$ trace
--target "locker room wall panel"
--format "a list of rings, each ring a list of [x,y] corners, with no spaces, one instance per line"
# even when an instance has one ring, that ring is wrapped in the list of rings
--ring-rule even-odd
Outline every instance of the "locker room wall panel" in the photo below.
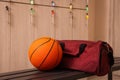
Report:
[[[9,67],[8,67],[10,64],[9,59],[10,61],[10,27],[8,21],[9,23],[9,14],[8,16],[9,12],[6,10],[5,6],[10,6],[9,3],[0,2],[0,72],[4,72],[9,71]]]
[[[50,36],[56,39],[88,39],[88,35],[86,26],[85,25],[85,11],[83,10],[78,10],[74,9],[73,12],[73,29],[70,23],[70,16],[69,9],[63,8],[55,8],[56,15],[55,16],[55,28],[52,23],[51,10],[54,8],[50,7],[33,5],[20,4],[16,3],[11,3],[11,7],[10,5],[11,11],[11,26],[6,23],[7,21],[8,23],[8,18],[6,18],[8,14],[5,12],[3,11],[6,11],[4,7],[9,3],[5,2],[4,3],[5,5],[0,5],[0,9],[2,8],[2,11],[0,10],[0,17],[3,19],[0,19],[0,22],[3,22],[2,25],[9,26],[11,27],[6,29],[6,28],[2,26],[2,30],[1,28],[0,31],[5,29],[7,31],[0,34],[0,38],[4,36],[4,37],[0,43],[0,47],[2,52],[0,58],[0,64],[2,64],[2,66],[0,66],[0,72],[19,70],[33,67],[30,63],[30,62],[27,55],[28,53],[28,49],[30,45],[35,39],[45,36]],[[55,0],[57,5],[59,4],[61,6],[69,6],[69,1],[67,0],[61,1]],[[85,2],[80,2],[85,0],[74,0],[73,6],[75,6],[75,4],[77,8],[77,2],[80,3],[80,6],[84,6],[85,8]],[[43,4],[49,4],[52,2],[48,0],[45,1],[41,0],[36,0],[37,5],[39,2]],[[12,1],[25,2],[29,2],[29,0],[14,0]],[[31,15],[30,10],[32,7],[35,11],[35,14]],[[3,35],[5,32],[5,36]],[[7,40],[5,43],[5,39]],[[1,1],[0,3],[1,4]],[[79,5],[78,6],[79,8]],[[6,36],[7,35],[9,36]],[[9,64],[6,64],[7,63]]]
[[[73,0],[73,7],[78,8],[86,9],[85,8],[87,3],[86,0]]]
[[[95,1],[97,0],[89,0],[89,5],[88,3],[89,7],[89,12],[88,10],[89,16],[88,29],[88,39],[91,40],[95,40],[95,36],[94,38],[95,34]]]
[[[35,6],[35,12],[36,10],[34,18],[35,20],[34,25],[35,23],[35,34],[36,38],[44,36],[50,36],[57,39],[88,39],[87,36],[87,28],[85,24],[86,20],[85,19],[85,11],[76,10],[72,11],[74,12],[73,15],[73,28],[71,27],[70,20],[70,16],[69,9],[63,9],[59,8],[55,9],[55,14],[56,12],[55,19],[55,26],[53,26],[52,21],[51,11],[52,9],[51,7],[47,7]],[[45,16],[42,15],[46,14],[45,15]],[[73,34],[72,33],[73,30]],[[71,36],[73,35],[73,37]],[[84,26],[86,27],[83,27]]]
[[[28,59],[28,50],[29,46],[32,41],[34,36],[33,35],[33,28],[30,24],[30,14],[29,9],[30,11],[30,6],[22,4],[16,4],[12,3],[11,6],[11,10],[12,20],[11,18],[12,23],[10,24],[12,24],[11,31],[11,54],[10,65],[10,69],[13,70],[18,70],[22,69],[29,68],[29,64],[30,66]]]
[[[70,14],[68,9],[63,9],[59,8],[55,9],[55,14],[56,12],[55,17],[55,26],[53,25],[52,20],[51,12],[52,8],[50,7],[44,7],[36,6],[35,9],[36,13],[35,11],[35,18],[34,16],[35,22],[34,21],[35,27],[35,34],[36,38],[44,36],[50,36],[57,39],[72,39],[72,35],[71,37],[72,33],[70,32],[72,32],[72,28],[70,22]],[[45,16],[42,15],[46,14],[45,15]],[[78,35],[77,37],[79,37]]]
[[[87,23],[85,16],[85,11],[81,10],[74,10],[73,13],[73,39],[76,40],[88,40],[88,27],[86,23]]]
[[[51,24],[50,26],[51,22],[50,24],[51,18],[51,11],[50,7],[36,6],[35,6],[34,10],[35,8],[35,12],[34,16],[35,14],[34,18],[35,22],[34,20],[35,27],[34,25],[35,34],[35,38],[37,38],[45,36],[50,36],[51,35],[50,32]]]
[[[120,49],[120,35],[119,37],[120,31],[120,4],[119,6],[120,2],[119,0],[114,1],[114,0],[113,1],[113,4],[114,2],[113,7],[114,13],[112,13],[113,15],[113,19],[111,19],[112,24],[114,24],[110,27],[111,33],[110,35],[109,35],[111,39],[110,41],[112,44],[114,51],[114,56],[120,57],[120,52],[119,54],[120,50],[119,47]],[[112,12],[112,11],[111,10],[111,12]]]
[[[56,33],[55,36],[56,39],[72,39],[72,35],[71,37],[72,33],[71,31],[72,31],[71,23],[70,25],[70,19],[69,21],[70,17],[69,10],[67,9],[63,9],[59,8],[57,9],[56,10],[56,15],[55,28],[56,29],[55,32]]]
[[[58,39],[70,39],[68,40],[73,39],[78,39],[76,40],[81,39],[88,39],[88,28],[87,30],[88,27],[84,24],[86,24],[85,15],[85,11],[79,10],[73,10],[73,21],[71,24],[71,18],[70,20],[71,16],[70,13],[68,9],[62,9],[58,8],[60,9],[56,9],[56,20],[55,29],[56,27],[55,34],[56,32],[55,36],[56,34],[55,38]]]

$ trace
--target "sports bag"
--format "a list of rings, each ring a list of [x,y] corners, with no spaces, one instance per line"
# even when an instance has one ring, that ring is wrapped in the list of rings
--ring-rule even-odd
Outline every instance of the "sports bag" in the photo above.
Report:
[[[61,40],[59,41],[63,51],[63,58],[60,64],[60,68],[64,68],[76,70],[82,71],[98,75],[98,76],[102,76],[108,73],[109,72],[111,67],[114,63],[113,55],[113,51],[109,44],[105,42],[101,41],[93,42],[95,41],[91,41],[75,40]]]

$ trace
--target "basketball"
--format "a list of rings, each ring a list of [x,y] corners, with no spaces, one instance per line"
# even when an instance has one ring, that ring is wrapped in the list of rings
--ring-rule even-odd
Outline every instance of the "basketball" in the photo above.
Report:
[[[55,40],[55,39],[48,37],[43,37],[34,41],[33,42],[30,46],[28,54],[29,55],[29,59],[33,66],[35,66],[37,69],[42,70],[50,70],[56,67],[60,62],[62,58],[62,51],[61,47],[58,42],[58,41]]]

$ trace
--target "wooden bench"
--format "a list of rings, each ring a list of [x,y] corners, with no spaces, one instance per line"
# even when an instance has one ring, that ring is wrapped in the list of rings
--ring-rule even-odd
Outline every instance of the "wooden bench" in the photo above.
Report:
[[[17,71],[13,72],[3,73],[0,74],[0,80],[74,80],[87,77],[88,77],[93,75],[88,73],[72,70],[57,70],[47,71],[45,72],[39,71],[36,69],[27,69],[25,70]],[[108,73],[108,80],[112,80],[112,71],[120,70],[120,57],[116,57],[115,59],[115,63],[111,69],[110,73]]]

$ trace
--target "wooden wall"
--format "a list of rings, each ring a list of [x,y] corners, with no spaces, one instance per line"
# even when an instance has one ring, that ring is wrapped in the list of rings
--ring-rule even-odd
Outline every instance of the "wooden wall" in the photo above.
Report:
[[[95,31],[95,40],[103,40],[108,42],[109,41],[108,38],[108,34],[109,36],[108,32],[109,33],[108,29],[109,31],[109,18],[110,10],[109,12],[110,6],[109,7],[110,3],[109,5],[110,1],[111,0],[97,0],[95,3],[95,29],[94,27]],[[102,3],[102,7],[101,5]]]
[[[70,21],[70,17],[69,8],[70,0],[54,0],[57,6],[63,7],[65,8],[61,8],[55,7],[55,13],[56,11],[55,20],[55,25],[54,27],[51,21],[52,20],[51,15],[51,10],[54,8],[50,7],[51,5],[51,1],[53,0],[35,0],[35,4],[38,4],[36,5],[30,5],[30,4],[29,0],[11,0],[11,3],[10,0],[0,0],[0,72],[5,72],[24,69],[29,68],[33,67],[32,66],[29,62],[28,57],[28,49],[33,40],[43,36],[50,36],[56,39],[78,39],[87,40],[88,38],[88,26],[86,26],[86,21],[85,17],[86,13],[85,8],[86,4],[86,0],[73,0],[73,7],[77,9],[73,9],[73,25],[72,27]],[[31,14],[30,10],[32,7],[35,11],[35,13],[33,14]],[[41,5],[49,5],[47,6],[39,6]]]
[[[70,39],[97,40],[104,40],[110,43],[114,49],[114,54],[115,56],[119,56],[119,28],[119,5],[120,1],[119,0],[113,1],[115,0],[89,0],[89,19],[88,26],[86,26],[86,21],[85,17],[86,11],[84,10],[79,10],[81,9],[85,9],[86,1],[87,0],[73,0],[73,7],[76,8],[80,8],[78,9],[73,9],[73,27],[71,26],[69,8],[70,0],[54,0],[57,6],[64,7],[66,8],[55,8],[56,14],[55,22],[55,26],[54,27],[51,21],[52,20],[51,15],[51,10],[53,9],[50,5],[52,0],[35,0],[36,5],[30,5],[30,4],[29,0],[0,0],[0,73],[2,72],[6,72],[11,71],[32,68],[33,66],[29,63],[27,52],[28,54],[28,49],[33,40],[43,36],[50,36],[56,39]],[[91,76],[93,77],[86,78],[81,80],[98,80],[102,79],[107,80],[107,76],[101,77]],[[36,14],[32,15],[31,16],[30,9],[34,7],[35,13]],[[6,6],[8,6],[9,10],[6,10]],[[48,7],[46,6],[39,6],[42,5],[48,5]],[[14,1],[10,3],[9,1]],[[7,2],[2,2],[5,1]]]
[[[120,40],[119,42],[120,38],[120,34],[119,36],[120,30],[120,7],[119,3],[120,5],[120,0],[111,0],[111,4],[109,5],[111,5],[111,9],[110,10],[111,14],[108,16],[110,16],[109,20],[110,19],[109,23],[110,23],[109,29],[110,35],[109,36],[109,40],[112,46],[113,46],[114,52],[114,56],[120,57],[120,52],[119,54],[120,50],[119,48],[120,46]]]

